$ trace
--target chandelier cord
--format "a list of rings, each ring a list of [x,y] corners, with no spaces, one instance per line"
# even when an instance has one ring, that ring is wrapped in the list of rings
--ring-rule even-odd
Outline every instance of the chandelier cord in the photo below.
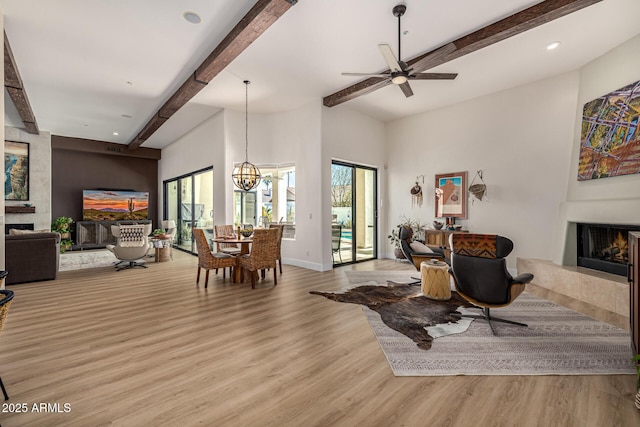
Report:
[[[244,81],[246,90],[245,97],[245,162],[248,162],[248,86],[251,82],[247,80]]]

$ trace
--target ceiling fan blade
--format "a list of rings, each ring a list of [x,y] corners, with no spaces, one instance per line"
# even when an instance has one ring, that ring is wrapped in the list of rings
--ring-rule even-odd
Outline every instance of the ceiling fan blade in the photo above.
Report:
[[[456,73],[416,73],[408,76],[409,79],[416,80],[452,80],[456,78],[458,74]]]
[[[404,71],[400,65],[394,55],[389,45],[385,44],[379,44],[379,49],[388,65],[391,72],[399,72]]]
[[[413,92],[408,82],[405,82],[405,83],[398,85],[403,92],[406,97],[408,97],[413,96]]]
[[[341,75],[346,76],[359,76],[378,77],[387,78],[391,76],[389,74],[375,73],[351,73],[345,72],[347,73],[341,73]]]

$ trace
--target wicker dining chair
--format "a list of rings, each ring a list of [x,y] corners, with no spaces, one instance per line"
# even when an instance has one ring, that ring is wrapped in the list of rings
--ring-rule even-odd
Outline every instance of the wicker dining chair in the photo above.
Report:
[[[229,254],[236,255],[240,254],[241,250],[237,243],[224,243],[218,242],[216,251],[220,253],[225,253]],[[235,235],[235,233],[233,225],[214,225],[215,234],[215,238]]]
[[[198,255],[198,269],[196,283],[199,283],[201,268],[206,269],[205,284],[206,289],[208,286],[209,271],[213,269],[223,268],[223,278],[226,278],[226,267],[230,267],[230,278],[231,276],[231,268],[237,266],[238,262],[238,258],[229,254],[219,253],[214,253],[211,251],[205,235],[204,230],[197,228],[193,228],[193,234],[196,244]]]
[[[275,228],[279,230],[278,236],[277,251],[276,256],[277,254],[277,259],[279,267],[279,271],[281,275],[282,273],[282,258],[281,251],[282,241],[284,230],[285,225],[283,224],[271,224],[270,223],[269,228]]]
[[[277,285],[277,274],[276,270],[277,264],[277,252],[279,235],[279,231],[273,227],[268,229],[255,229],[254,231],[251,252],[250,254],[239,257],[239,266],[250,272],[251,276],[252,289],[255,289],[256,278],[258,270],[262,270],[262,278],[264,279],[266,269],[273,268],[274,274],[274,286]]]
[[[9,290],[0,290],[0,331],[1,333],[10,306],[14,296],[14,292]],[[5,400],[9,400],[9,396],[0,376],[0,387],[2,390]],[[6,272],[2,271],[3,275],[0,279],[2,279],[6,276]]]

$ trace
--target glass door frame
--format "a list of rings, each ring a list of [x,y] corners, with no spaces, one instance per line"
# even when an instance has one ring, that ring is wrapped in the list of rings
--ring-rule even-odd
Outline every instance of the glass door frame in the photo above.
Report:
[[[378,230],[379,226],[378,221],[378,168],[333,159],[330,166],[336,165],[351,168],[352,174],[351,185],[352,189],[351,200],[352,243],[351,252],[351,261],[337,263],[333,263],[334,268],[340,266],[347,265],[374,260],[378,258]],[[373,188],[374,210],[373,214],[374,218],[373,243],[373,249],[372,256],[367,258],[361,259],[357,259],[357,243],[356,239],[357,233],[353,232],[357,229],[356,201],[357,199],[356,170],[359,169],[373,171]]]
[[[213,165],[205,168],[198,170],[176,177],[168,179],[163,181],[163,220],[167,220],[169,211],[168,188],[169,185],[174,182],[179,186],[181,180],[189,178],[191,179],[191,193],[190,197],[191,203],[191,211],[194,212],[195,196],[195,176],[209,171],[213,172]],[[176,225],[178,228],[178,233],[180,232],[181,218],[182,192],[177,190],[177,202],[178,206],[177,211]],[[195,249],[195,242],[191,233],[191,249],[189,250],[183,248],[176,244],[174,248],[194,255],[198,255]],[[191,223],[191,230],[193,230],[196,221],[192,214]],[[214,198],[214,195],[212,192],[211,196],[213,202]]]

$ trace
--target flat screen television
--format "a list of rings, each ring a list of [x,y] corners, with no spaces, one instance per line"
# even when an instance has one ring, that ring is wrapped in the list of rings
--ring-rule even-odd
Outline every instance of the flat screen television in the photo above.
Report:
[[[148,219],[149,192],[125,191],[97,190],[83,190],[83,221],[99,221],[108,220],[112,221],[131,220],[144,220]]]

